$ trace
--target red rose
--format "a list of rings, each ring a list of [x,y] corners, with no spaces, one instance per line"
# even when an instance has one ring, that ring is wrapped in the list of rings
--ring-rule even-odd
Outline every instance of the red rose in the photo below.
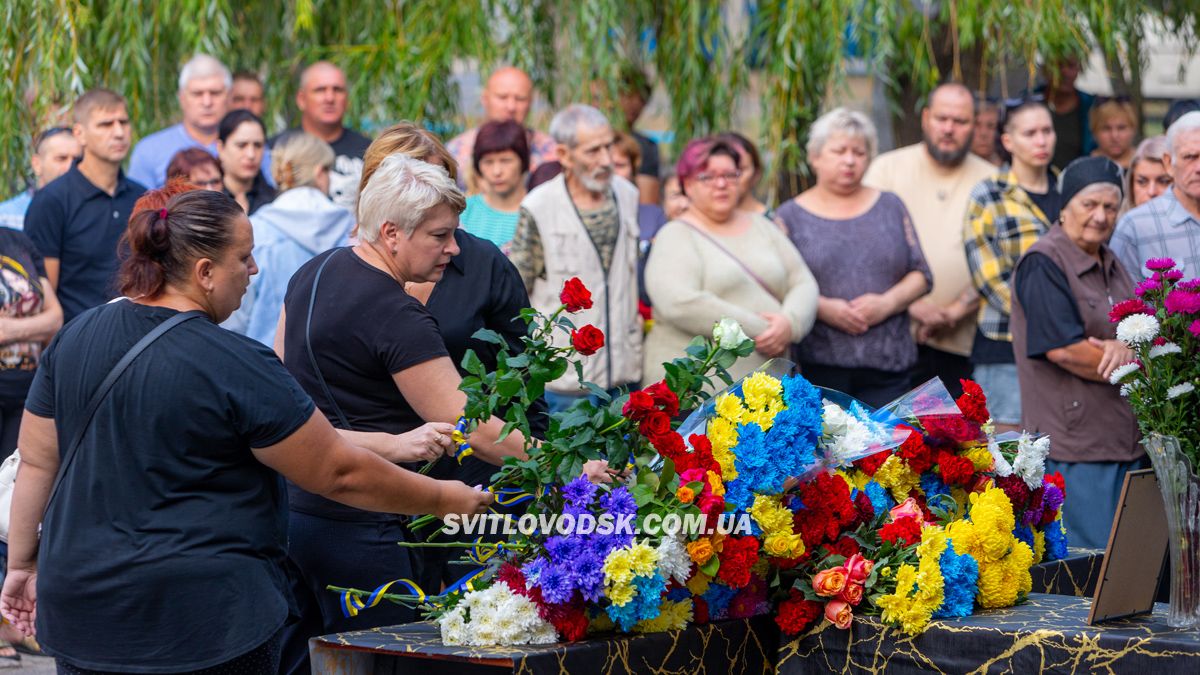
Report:
[[[665,381],[660,381],[642,389],[653,398],[655,404],[668,415],[673,417],[679,414],[679,401],[677,395],[666,385]]]
[[[860,551],[859,543],[849,536],[844,536],[833,543],[828,543],[824,546],[830,555],[841,555],[846,558],[849,558]]]
[[[640,421],[653,410],[654,404],[653,398],[648,394],[641,390],[631,392],[628,400],[624,406],[622,412],[623,415],[631,420]]]
[[[572,346],[580,355],[587,356],[594,354],[605,345],[604,334],[597,328],[589,324],[571,332],[571,336]]]
[[[665,413],[655,410],[651,410],[642,418],[639,424],[639,430],[642,435],[653,441],[654,439],[671,431],[671,421],[669,416]]]
[[[578,277],[573,277],[565,282],[564,287],[560,295],[560,300],[565,307],[566,311],[571,313],[575,313],[586,309],[590,309],[593,305],[590,292]]]

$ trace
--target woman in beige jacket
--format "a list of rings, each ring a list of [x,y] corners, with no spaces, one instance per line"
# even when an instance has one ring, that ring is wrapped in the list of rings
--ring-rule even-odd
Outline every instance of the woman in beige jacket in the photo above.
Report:
[[[735,379],[747,374],[772,357],[787,357],[792,344],[800,341],[814,325],[819,291],[814,278],[795,247],[773,222],[760,215],[737,210],[738,150],[719,140],[700,139],[688,143],[676,168],[681,185],[692,204],[685,215],[663,226],[655,239],[645,269],[646,290],[653,305],[655,322],[644,343],[643,383],[649,384],[664,378],[663,363],[679,357],[690,340],[697,335],[711,335],[714,323],[724,318],[735,319],[755,341],[756,351],[728,370]]]

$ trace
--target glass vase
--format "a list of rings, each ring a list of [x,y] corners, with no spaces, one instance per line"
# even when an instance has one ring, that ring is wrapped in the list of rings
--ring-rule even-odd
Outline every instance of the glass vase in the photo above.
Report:
[[[1151,460],[1164,501],[1169,540],[1170,568],[1170,603],[1167,621],[1169,626],[1176,628],[1197,627],[1200,623],[1200,480],[1193,465],[1182,452],[1177,438],[1153,433],[1143,439],[1142,444]]]

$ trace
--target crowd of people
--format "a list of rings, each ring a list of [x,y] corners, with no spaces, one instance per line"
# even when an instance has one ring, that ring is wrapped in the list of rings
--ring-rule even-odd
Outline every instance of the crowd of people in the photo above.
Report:
[[[982,384],[997,429],[1052,435],[1051,465],[1073,486],[1064,519],[1073,544],[1103,548],[1125,470],[1146,465],[1133,415],[1107,376],[1132,357],[1107,320],[1112,305],[1131,296],[1149,258],[1171,256],[1189,276],[1200,272],[1200,112],[1174,105],[1163,135],[1137,141],[1138,114],[1126,100],[1096,98],[1074,89],[1077,63],[1049,67],[1046,86],[1017,99],[992,102],[953,82],[935,88],[920,115],[921,142],[882,153],[870,117],[839,107],[816,119],[805,142],[812,187],[779,205],[762,201],[763,156],[751,139],[732,131],[690,140],[670,168],[654,141],[634,128],[652,90],[644,73],[623,71],[617,124],[597,108],[576,103],[557,111],[545,132],[528,125],[535,85],[513,66],[491,72],[482,91],[483,122],[445,142],[421,126],[402,121],[369,138],[346,126],[347,74],[330,62],[313,63],[297,79],[298,127],[273,135],[264,122],[263,82],[200,54],[183,66],[177,85],[181,122],[134,142],[126,102],[118,92],[95,88],[74,101],[72,126],[43,131],[32,145],[32,188],[0,206],[3,296],[0,317],[0,455],[22,448],[8,541],[1,638],[17,643],[33,631],[64,672],[308,672],[307,639],[319,634],[411,621],[413,611],[394,605],[347,618],[326,585],[370,588],[382,580],[408,576],[435,590],[448,578],[445,554],[394,545],[413,538],[404,515],[486,510],[492,497],[477,488],[506,456],[519,456],[526,440],[485,419],[469,438],[476,455],[460,464],[445,457],[466,398],[458,389],[468,349],[492,368],[500,349],[473,336],[486,327],[520,350],[521,310],[555,311],[564,282],[578,277],[593,293],[593,305],[575,318],[603,330],[605,346],[583,362],[583,378],[613,395],[661,380],[663,365],[722,318],[737,319],[756,350],[729,370],[737,378],[775,358],[791,359],[809,380],[879,407],[936,376],[957,396],[962,377]],[[553,413],[594,395],[571,372],[551,383],[529,414],[535,436]],[[435,460],[429,477],[410,469]],[[603,461],[588,473],[606,478]]]

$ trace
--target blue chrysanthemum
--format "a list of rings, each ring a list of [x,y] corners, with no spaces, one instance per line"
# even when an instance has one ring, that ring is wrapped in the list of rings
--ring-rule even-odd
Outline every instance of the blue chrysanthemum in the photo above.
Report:
[[[665,589],[666,583],[660,573],[656,572],[653,576],[637,576],[633,582],[636,591],[633,598],[623,606],[610,605],[605,609],[610,618],[619,625],[622,631],[629,631],[639,622],[657,617],[660,612],[661,597]]]
[[[726,617],[728,606],[738,591],[722,583],[713,582],[709,585],[707,590],[702,596],[708,606],[709,616],[712,619],[720,619]]]
[[[939,559],[939,563],[944,581],[944,602],[933,614],[933,618],[962,617],[972,614],[979,573],[977,561],[969,555],[956,555],[952,542],[948,542],[947,548]]]
[[[867,483],[864,490],[872,505],[875,515],[878,516],[885,514],[891,510],[896,504],[889,491],[877,482],[873,480]]]
[[[1018,540],[1027,544],[1031,550],[1034,549],[1034,538],[1033,533],[1030,527],[1026,525],[1018,525],[1013,529],[1013,534]]]
[[[1047,560],[1059,560],[1067,557],[1068,553],[1068,543],[1067,536],[1062,527],[1061,520],[1056,520],[1047,525],[1044,529],[1046,548],[1045,556]]]

